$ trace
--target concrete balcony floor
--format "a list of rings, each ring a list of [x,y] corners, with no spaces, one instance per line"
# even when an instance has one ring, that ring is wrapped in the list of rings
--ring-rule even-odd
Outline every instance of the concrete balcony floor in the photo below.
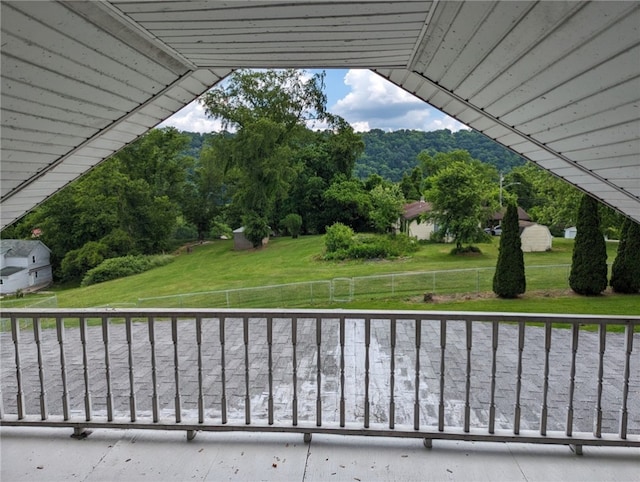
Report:
[[[504,443],[482,443],[435,440],[432,449],[425,449],[420,439],[368,438],[350,436],[314,435],[310,444],[305,444],[299,434],[222,433],[200,432],[193,441],[187,441],[185,432],[102,429],[93,431],[87,438],[80,440],[70,438],[71,429],[25,427],[1,427],[0,432],[0,478],[3,482],[34,481],[187,481],[191,480],[286,481],[441,481],[640,481],[640,448],[583,447],[583,456],[575,455],[569,447]]]

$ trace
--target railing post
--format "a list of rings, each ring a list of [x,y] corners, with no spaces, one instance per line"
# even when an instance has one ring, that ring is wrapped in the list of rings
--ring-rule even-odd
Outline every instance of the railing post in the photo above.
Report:
[[[221,424],[227,424],[227,411],[226,388],[226,374],[225,351],[225,327],[226,317],[219,317],[219,335],[221,350],[220,360],[221,366]]]
[[[316,425],[321,427],[322,423],[322,404],[321,397],[322,393],[321,376],[321,337],[322,339],[321,330],[321,319],[319,316],[316,320],[316,341],[317,363],[317,371],[316,375],[317,381],[316,414]]]
[[[45,421],[48,417],[46,395],[46,385],[45,376],[42,353],[40,319],[36,317],[33,319],[34,339],[36,344],[38,369],[40,388],[40,405],[41,419]]]
[[[525,324],[523,320],[518,323],[518,358],[517,365],[516,388],[516,395],[514,419],[514,434],[520,434],[521,409],[520,401],[521,397],[522,377],[522,359],[525,341]]]
[[[248,323],[249,321],[248,316],[244,315],[243,318],[243,330],[244,352],[245,378],[245,424],[250,425],[251,421],[250,387],[249,357],[249,328]]]
[[[599,350],[597,393],[597,398],[594,419],[594,437],[602,437],[602,421],[603,417],[602,408],[603,379],[604,371],[604,358],[606,343],[606,336],[607,328],[605,324],[600,324],[598,328]]]
[[[415,388],[414,411],[414,430],[419,430],[420,426],[420,358],[421,336],[421,319],[417,318],[414,320],[415,324],[415,350],[416,354],[415,365],[415,382],[414,380]]]
[[[471,361],[472,339],[472,321],[468,319],[465,323],[466,325],[466,370],[465,393],[464,423],[464,432],[470,432],[470,399],[471,377]]]
[[[566,435],[570,437],[573,432],[573,424],[574,406],[573,406],[575,387],[576,363],[576,357],[578,348],[579,334],[579,325],[575,322],[572,326],[571,360],[570,376],[569,383],[569,403],[567,412]]]
[[[79,321],[80,327],[80,331],[83,359],[83,374],[85,390],[84,398],[85,416],[86,421],[92,421],[92,406],[90,384],[89,368],[88,364],[89,362],[87,346],[87,336],[86,332],[87,328],[87,320],[85,317],[81,317]],[[64,345],[61,340],[61,357],[62,355]]]
[[[339,319],[339,333],[340,355],[340,427],[345,427],[345,375],[344,373],[345,369],[345,358],[344,354],[345,350],[345,317],[341,316]]]
[[[149,316],[147,320],[148,321],[149,337],[150,345],[151,367],[152,391],[152,410],[153,422],[156,423],[159,421],[159,400],[158,396],[156,356],[155,324],[155,319],[153,316]]]
[[[499,333],[499,326],[498,321],[492,321],[492,355],[491,378],[489,422],[488,432],[492,435],[495,431],[495,423],[496,411],[495,400],[496,382],[497,360],[498,339]]]
[[[136,422],[137,415],[135,385],[134,358],[132,324],[131,316],[127,316],[125,320],[126,326],[126,337],[128,357],[128,369],[130,393],[129,394],[129,402],[130,418],[132,422]]]
[[[628,414],[628,410],[627,406],[629,391],[630,366],[631,356],[633,349],[633,345],[634,323],[629,321],[628,320],[625,330],[625,362],[623,378],[623,387],[622,402],[620,414],[619,437],[622,439],[627,439]]]
[[[390,383],[389,422],[389,428],[393,429],[395,425],[395,399],[394,395],[395,387],[395,358],[396,336],[396,319],[392,318],[390,321]]]
[[[109,317],[102,317],[101,321],[104,347],[105,376],[107,391],[106,395],[107,413],[108,421],[113,421],[113,398],[111,378],[111,368],[109,348]]]
[[[273,346],[273,319],[269,316],[267,319],[267,334],[268,356],[268,424],[272,426],[274,422],[273,379],[273,358],[272,354]]]
[[[177,317],[173,316],[171,319],[171,327],[173,348],[174,360],[174,369],[175,391],[174,405],[175,407],[175,419],[176,423],[181,423],[181,400],[180,387],[179,364],[178,336]]]
[[[25,417],[25,401],[23,387],[21,361],[19,343],[20,345],[20,332],[19,321],[15,316],[11,316],[12,340],[14,344],[14,348],[16,369],[16,373],[17,391],[16,395],[17,411],[17,416],[20,421]]]
[[[292,425],[295,426],[298,424],[298,409],[297,386],[297,318],[298,317],[292,316],[291,321],[292,356],[292,382],[293,386],[292,415]]]
[[[540,433],[543,437],[547,435],[547,430],[548,408],[547,404],[549,384],[549,365],[552,336],[552,323],[546,320],[545,325],[544,368],[543,397],[540,421]]]
[[[445,415],[444,397],[445,379],[445,361],[446,339],[446,332],[447,328],[446,323],[446,319],[441,319],[440,322],[440,390],[439,397],[440,395],[438,414],[438,431],[444,431]]]
[[[369,392],[370,376],[369,372],[370,368],[370,356],[369,352],[370,348],[371,332],[371,318],[367,317],[365,320],[365,357],[364,366],[365,370],[364,385],[365,392],[364,393],[364,427],[369,429],[370,419],[370,407]]]

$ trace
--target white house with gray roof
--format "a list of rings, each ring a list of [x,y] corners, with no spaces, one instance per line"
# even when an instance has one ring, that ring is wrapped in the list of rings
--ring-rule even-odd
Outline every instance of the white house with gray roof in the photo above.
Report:
[[[45,244],[38,240],[22,240],[2,239],[0,243],[0,294],[9,294],[17,292],[18,290],[35,289],[49,285],[52,281],[52,268],[50,262],[50,251]]]

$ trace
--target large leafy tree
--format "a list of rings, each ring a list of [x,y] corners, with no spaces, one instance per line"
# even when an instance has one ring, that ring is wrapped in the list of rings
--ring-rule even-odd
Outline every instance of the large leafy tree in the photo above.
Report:
[[[463,244],[469,244],[475,242],[482,237],[480,226],[487,216],[487,212],[492,212],[495,207],[495,194],[489,187],[491,183],[489,172],[478,162],[472,162],[465,160],[453,160],[427,179],[430,187],[425,194],[426,199],[432,204],[433,210],[424,217],[435,223],[441,232],[453,238],[457,249],[461,249]]]
[[[506,298],[514,298],[526,291],[526,284],[524,258],[521,246],[517,208],[514,204],[509,204],[502,222],[502,234],[500,238],[499,251],[495,274],[493,280],[493,290],[499,297]]]
[[[624,222],[622,229],[622,233],[615,260],[613,264],[610,285],[615,292],[632,294],[640,291],[640,225],[628,218]]]
[[[226,171],[235,170],[237,181],[234,200],[247,215],[252,213],[273,223],[279,220],[274,211],[276,204],[287,197],[292,184],[302,170],[300,159],[296,154],[302,139],[307,137],[308,125],[314,122],[325,123],[331,127],[344,128],[346,124],[326,110],[326,97],[324,93],[324,74],[318,74],[308,77],[304,71],[290,69],[260,71],[240,70],[231,75],[225,83],[207,93],[202,99],[208,115],[221,120],[226,128],[237,131],[235,136],[227,138],[224,145],[218,145],[219,157],[223,160]],[[334,155],[346,164],[352,156],[348,142],[333,145]]]
[[[572,264],[569,279],[569,285],[574,292],[584,295],[597,295],[603,292],[607,286],[607,255],[604,237],[600,229],[600,221],[598,203],[594,198],[584,194],[581,201],[578,214],[577,231],[572,258]]]

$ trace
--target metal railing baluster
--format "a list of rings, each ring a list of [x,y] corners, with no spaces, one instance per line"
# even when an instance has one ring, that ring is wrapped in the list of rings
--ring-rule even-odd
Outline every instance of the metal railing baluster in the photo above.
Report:
[[[415,366],[415,380],[414,417],[414,430],[419,430],[420,426],[420,358],[421,336],[421,319],[414,320],[415,326],[415,349],[416,353]]]
[[[249,319],[247,316],[243,316],[243,331],[244,349],[245,383],[245,424],[250,425],[251,421],[250,391],[250,382],[249,359]]]
[[[572,331],[571,354],[571,361],[569,385],[569,403],[567,411],[566,436],[572,436],[573,432],[574,401],[576,366],[576,357],[578,348],[579,334],[579,324],[572,324]]]
[[[220,361],[221,365],[221,420],[222,424],[227,424],[227,410],[226,387],[226,373],[225,350],[225,329],[226,317],[219,317],[219,333],[221,349]]]
[[[340,359],[340,388],[341,392],[340,399],[340,426],[343,427],[345,426],[345,360],[345,318],[340,316],[339,323],[339,329]]]
[[[445,413],[444,395],[445,383],[445,361],[446,339],[446,332],[447,328],[445,319],[441,319],[440,322],[440,391],[439,396],[438,419],[438,431],[444,431]]]
[[[268,356],[268,424],[273,426],[274,420],[273,382],[273,321],[272,317],[267,317],[267,334]]]
[[[466,369],[465,392],[464,422],[463,430],[468,433],[470,429],[470,402],[471,380],[471,361],[472,339],[472,321],[467,319],[465,323],[466,327]]]
[[[204,399],[203,376],[202,342],[202,319],[199,315],[195,320],[197,352],[197,368],[198,390],[198,397],[197,401],[198,413],[198,423],[204,423]]]
[[[629,387],[631,355],[633,350],[633,344],[634,324],[628,321],[625,330],[625,362],[623,380],[623,387],[622,402],[620,414],[619,435],[620,439],[627,439],[628,417],[628,405]]]
[[[101,321],[104,347],[105,376],[107,392],[106,395],[107,413],[108,421],[113,421],[113,399],[111,375],[111,368],[109,346],[109,317],[103,317]]]
[[[520,434],[521,410],[521,404],[522,372],[522,359],[525,341],[525,325],[522,321],[518,323],[518,355],[516,381],[516,394],[514,416],[514,434]]]
[[[156,351],[155,322],[155,318],[151,315],[148,319],[148,323],[150,347],[151,365],[152,391],[152,410],[153,422],[156,423],[159,421],[159,404],[158,389],[157,374]]]
[[[492,358],[491,373],[490,400],[489,421],[488,432],[491,434],[495,433],[495,429],[496,407],[495,402],[496,382],[497,360],[497,352],[499,341],[498,342],[499,332],[499,326],[498,322],[494,320],[492,323]]]
[[[552,323],[546,320],[545,325],[544,367],[543,383],[542,406],[540,421],[540,433],[543,437],[547,435],[548,405],[549,377],[549,372],[550,368],[549,366],[552,335]]]
[[[22,369],[19,344],[20,336],[20,332],[19,319],[12,315],[11,320],[12,340],[14,345],[14,349],[16,369],[16,376],[17,390],[16,394],[17,412],[17,418],[20,420],[24,418],[25,414],[25,402],[22,375]]]
[[[130,316],[125,317],[126,343],[127,343],[128,365],[129,387],[129,402],[130,420],[135,423],[137,416],[135,382],[133,337],[132,328],[132,320]]]
[[[85,391],[84,396],[85,420],[90,422],[92,419],[92,398],[90,386],[89,363],[87,344],[87,320],[85,317],[81,317],[79,323],[82,349],[83,367],[83,375]],[[63,341],[63,337],[59,339],[61,346],[61,350],[63,350]],[[58,333],[62,333],[61,329]],[[57,322],[62,320],[57,319]],[[61,351],[61,357],[63,352]]]
[[[317,381],[316,413],[316,425],[321,427],[322,423],[322,402],[321,398],[322,394],[321,381],[321,338],[322,340],[321,331],[321,319],[319,316],[316,320],[316,341],[317,361],[316,365],[317,371],[316,375]]]
[[[389,428],[393,429],[395,425],[395,398],[394,394],[395,390],[395,358],[396,336],[396,319],[392,318],[390,321],[390,385],[389,392],[390,390],[389,413]]]
[[[594,420],[594,437],[602,437],[602,421],[603,417],[602,408],[603,379],[604,373],[604,357],[606,346],[606,334],[607,330],[606,325],[601,324],[598,328],[599,351],[597,391],[597,397]]]
[[[180,384],[179,361],[178,331],[177,322],[177,317],[173,316],[171,319],[171,325],[173,349],[174,361],[174,370],[175,392],[174,403],[175,419],[176,423],[181,423],[181,393]]]
[[[40,319],[36,317],[32,320],[33,322],[34,338],[36,346],[38,370],[40,389],[40,393],[39,397],[41,420],[47,420],[48,416],[47,410],[46,391],[45,373],[44,371],[41,341],[41,332]]]
[[[292,350],[292,381],[293,385],[292,388],[293,392],[292,409],[292,425],[297,427],[298,421],[298,405],[297,390],[298,392],[297,383],[297,318],[293,317],[291,319],[291,328]]]
[[[370,354],[369,354],[371,335],[371,318],[367,317],[365,320],[365,353],[364,370],[365,368],[364,387],[365,390],[364,395],[364,427],[369,429],[370,421],[370,407],[369,392],[370,376],[369,372],[370,368]]]

